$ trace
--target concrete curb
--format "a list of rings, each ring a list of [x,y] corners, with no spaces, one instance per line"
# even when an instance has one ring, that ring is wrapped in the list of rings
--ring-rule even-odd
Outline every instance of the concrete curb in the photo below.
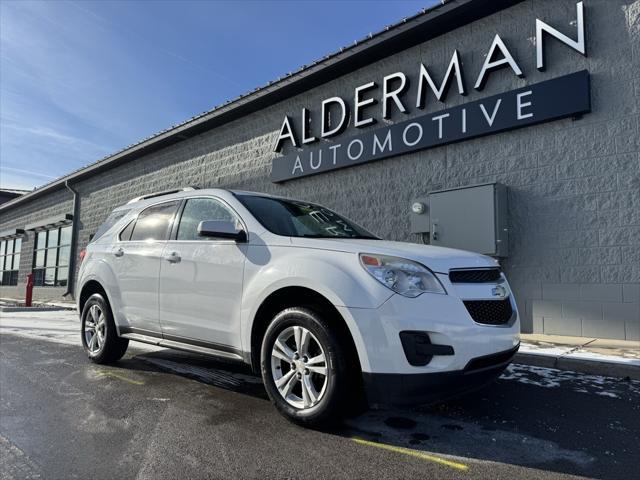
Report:
[[[628,378],[636,380],[640,380],[640,367],[635,365],[606,361],[581,359],[568,357],[561,355],[548,355],[528,353],[517,353],[514,359],[514,363],[564,370],[568,370],[588,374],[622,378]]]
[[[13,306],[0,306],[0,312],[41,312],[56,311],[73,310],[74,308],[61,307],[55,306],[37,306],[33,307]]]

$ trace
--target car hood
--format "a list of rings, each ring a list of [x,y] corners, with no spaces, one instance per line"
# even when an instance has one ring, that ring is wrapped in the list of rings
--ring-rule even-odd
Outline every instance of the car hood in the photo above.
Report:
[[[434,272],[445,273],[454,268],[472,268],[493,267],[497,265],[497,261],[488,256],[462,250],[413,243],[366,239],[330,238],[308,238],[292,237],[291,242],[294,246],[318,249],[356,253],[364,253],[381,254],[406,258],[423,264]]]

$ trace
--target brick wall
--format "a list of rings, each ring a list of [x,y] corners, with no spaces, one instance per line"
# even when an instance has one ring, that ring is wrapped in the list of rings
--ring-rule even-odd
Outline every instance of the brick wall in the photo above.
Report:
[[[503,263],[517,296],[524,331],[640,340],[640,1],[623,0],[585,0],[588,58],[553,40],[546,41],[548,68],[543,74],[535,69],[535,18],[540,18],[574,37],[575,0],[530,0],[332,81],[313,90],[80,183],[77,187],[81,193],[80,248],[113,208],[140,194],[179,186],[226,187],[262,191],[317,201],[341,212],[389,240],[418,240],[409,235],[409,207],[412,200],[434,190],[494,181],[504,183],[509,189],[510,255]],[[399,70],[415,76],[422,60],[436,78],[442,78],[455,47],[461,52],[469,95],[461,98],[452,89],[443,105],[432,100],[425,111],[411,111],[409,117],[398,114],[390,120],[397,121],[587,68],[592,74],[592,112],[579,120],[567,119],[275,185],[269,181],[272,146],[284,115],[299,112],[303,105],[316,110],[322,100],[334,95],[350,98],[355,87]],[[39,217],[71,212],[71,194],[61,191],[2,213],[0,230],[21,226]],[[526,75],[520,80],[506,69],[492,73],[482,93],[471,89],[495,33],[500,34]],[[20,282],[31,267],[32,236],[24,242]],[[415,98],[415,81],[406,98]],[[343,136],[357,133],[350,125]]]

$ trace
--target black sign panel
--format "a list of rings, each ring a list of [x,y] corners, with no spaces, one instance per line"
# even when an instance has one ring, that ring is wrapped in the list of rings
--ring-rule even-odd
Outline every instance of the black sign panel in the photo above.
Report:
[[[362,134],[330,142],[326,141],[321,146],[303,149],[291,154],[273,159],[271,179],[275,183],[387,158],[398,155],[558,119],[590,112],[589,72],[585,70],[483,99],[366,132]]]

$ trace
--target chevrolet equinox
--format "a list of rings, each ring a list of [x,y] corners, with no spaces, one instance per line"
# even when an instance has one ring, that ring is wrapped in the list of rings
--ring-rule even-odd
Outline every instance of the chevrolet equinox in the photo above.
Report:
[[[519,346],[519,320],[515,302],[507,281],[497,262],[488,256],[440,247],[382,240],[350,220],[318,204],[251,192],[187,188],[139,197],[114,210],[82,253],[78,284],[82,344],[89,358],[96,363],[113,363],[123,356],[131,340],[244,362],[261,374],[268,396],[283,415],[300,424],[315,425],[339,418],[357,398],[366,399],[365,405],[428,403],[480,387],[497,377],[510,362]]]

